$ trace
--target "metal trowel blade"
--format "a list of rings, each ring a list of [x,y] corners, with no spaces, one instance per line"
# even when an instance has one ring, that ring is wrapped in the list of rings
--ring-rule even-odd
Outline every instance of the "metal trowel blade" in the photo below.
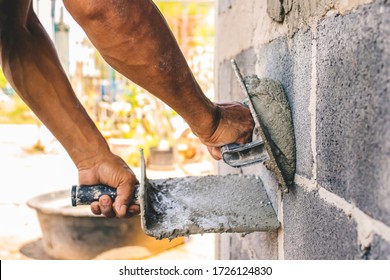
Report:
[[[172,239],[179,236],[194,234],[232,232],[246,234],[257,231],[270,231],[278,229],[279,223],[273,207],[269,199],[263,184],[259,177],[255,176],[233,175],[219,176],[215,175],[172,178],[167,179],[149,180],[146,176],[146,165],[142,149],[141,152],[141,172],[140,185],[135,187],[135,191],[132,203],[141,206],[141,226],[145,233],[158,239],[168,238]],[[98,201],[102,195],[109,195],[114,201],[117,195],[116,189],[105,185],[81,186],[74,185],[71,192],[72,206],[88,205],[94,201]]]
[[[144,187],[141,187],[141,214],[142,226],[145,233],[158,239],[168,238],[172,239],[179,236],[194,234],[234,232],[247,234],[256,231],[269,231],[276,230],[279,226],[278,220],[261,180],[255,176],[228,175],[226,176],[211,176],[189,177],[155,180],[150,181],[146,179]]]

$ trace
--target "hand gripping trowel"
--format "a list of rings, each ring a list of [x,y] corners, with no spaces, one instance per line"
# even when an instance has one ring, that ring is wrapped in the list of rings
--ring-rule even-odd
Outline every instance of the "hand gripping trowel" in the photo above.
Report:
[[[216,175],[175,178],[152,180],[147,180],[145,160],[141,149],[141,172],[140,185],[136,189],[132,204],[139,204],[141,209],[141,221],[143,230],[146,234],[159,239],[167,238],[172,239],[179,236],[194,234],[211,233],[236,232],[245,234],[257,231],[269,231],[276,230],[279,226],[279,222],[260,178],[253,175],[232,175],[220,176]],[[234,70],[247,97],[243,103],[250,108],[255,124],[252,142],[244,145],[228,145],[221,148],[223,159],[229,166],[240,167],[265,161],[267,167],[274,173],[281,189],[287,191],[289,186],[292,182],[295,170],[295,149],[290,110],[283,89],[278,82],[267,79],[259,79],[255,76],[242,78],[236,63],[232,61]],[[116,189],[103,185],[93,186],[73,186],[71,194],[73,206],[89,204],[105,194],[115,200],[116,194]]]

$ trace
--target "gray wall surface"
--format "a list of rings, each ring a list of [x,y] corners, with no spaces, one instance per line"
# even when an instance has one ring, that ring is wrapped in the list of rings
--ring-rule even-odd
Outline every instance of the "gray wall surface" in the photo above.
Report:
[[[230,65],[230,59],[235,58],[244,76],[254,74],[280,81],[287,95],[292,112],[296,142],[296,160],[297,168],[293,188],[287,193],[282,193],[278,188],[274,178],[262,164],[240,169],[234,169],[220,163],[219,174],[238,173],[259,175],[263,180],[281,225],[277,232],[254,233],[244,237],[236,234],[222,234],[217,239],[217,254],[220,259],[390,259],[390,27],[390,1],[356,0],[308,0],[261,1],[251,0],[219,0],[217,7],[216,76],[215,85],[219,101],[242,100],[243,96]]]

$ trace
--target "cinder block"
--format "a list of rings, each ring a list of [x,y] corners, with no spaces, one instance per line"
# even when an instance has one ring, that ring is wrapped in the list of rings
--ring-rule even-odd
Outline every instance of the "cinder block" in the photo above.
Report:
[[[229,61],[223,61],[225,62],[218,64],[217,75],[218,75],[216,87],[217,92],[216,93],[216,101],[220,102],[224,102],[231,101],[233,98],[232,82],[233,80],[233,72]]]
[[[311,129],[311,117],[308,109],[310,100],[311,66],[311,44],[312,36],[310,32],[299,32],[292,39],[291,47],[289,48],[285,37],[275,40],[269,44],[264,46],[257,51],[251,48],[242,52],[235,57],[243,76],[254,74],[257,70],[258,77],[265,77],[274,79],[281,82],[286,92],[292,111],[296,141],[297,173],[311,179],[312,174],[313,158],[312,154],[310,133]],[[233,100],[240,101],[243,97],[242,91],[235,77],[229,61],[225,61],[218,66],[218,97],[219,101],[224,101]]]
[[[218,101],[241,101],[245,96],[241,89],[233,70],[230,61],[225,61],[218,66]],[[223,163],[220,163],[218,168],[219,170],[219,174],[240,173],[249,174],[254,174],[260,176],[263,180],[269,196],[275,210],[277,213],[277,187],[276,182],[265,168],[260,164],[253,165],[242,169],[232,168]],[[252,48],[243,51],[234,58],[238,65],[243,76],[252,75],[256,73],[256,62],[257,62],[255,50]]]
[[[226,60],[220,63],[218,67],[218,71],[217,98],[219,102],[236,101],[242,101],[244,97],[244,94],[241,88],[232,68],[230,60]],[[236,61],[240,69],[243,76],[250,75],[255,73],[256,55],[253,48],[251,48],[244,51],[239,54],[234,58]]]
[[[255,74],[257,59],[255,51],[253,47],[243,51],[235,56],[235,59],[240,69],[241,74],[244,76],[251,75]],[[239,85],[238,84],[237,79],[235,77],[235,84]],[[242,90],[239,91],[242,92]]]
[[[222,175],[233,174],[241,174],[242,171],[241,168],[237,168],[231,167],[222,161],[221,161],[219,162],[218,163],[218,174]]]
[[[234,73],[230,60],[226,60],[218,65],[217,94],[217,102],[223,102],[236,101],[240,102],[244,99],[244,94]],[[235,59],[240,68],[243,75],[249,75],[255,73],[256,56],[253,48],[251,48],[237,55]],[[219,174],[238,174],[242,172],[241,168],[233,168],[222,162],[218,163],[218,170]]]
[[[296,186],[288,193],[283,195],[283,223],[285,259],[357,259],[361,254],[358,244],[357,238],[356,223],[345,215],[345,213],[320,199],[317,192],[306,192],[300,186]]]
[[[262,181],[265,189],[267,193],[269,199],[275,211],[276,215],[278,215],[278,183],[274,174],[265,167],[263,163],[258,163],[245,167],[243,167],[242,170],[243,174],[254,174],[258,176]]]
[[[296,146],[297,168],[296,173],[308,178],[312,178],[313,158],[311,144],[311,118],[309,110],[311,74],[312,35],[310,31],[308,32],[298,32],[291,40],[290,47],[286,37],[282,37],[273,41],[269,44],[264,46],[258,50],[258,60],[257,62],[258,76],[270,78],[277,80],[282,84],[287,95],[292,112],[296,142]]]
[[[233,259],[237,260],[248,259],[278,259],[277,232],[262,232],[260,233],[253,233],[244,237],[239,234],[223,234],[218,239],[221,246],[219,246],[219,255],[221,259]],[[230,61],[225,61],[219,64],[218,69],[218,101],[226,102],[227,101],[240,101],[245,97],[234,74]],[[252,47],[236,55],[235,59],[240,69],[243,76],[254,74],[256,66],[256,53]],[[258,165],[254,165],[243,169],[239,168],[232,168],[221,162],[218,164],[219,174],[239,173],[252,174],[258,175],[263,174],[264,167]],[[274,185],[271,190],[266,190],[272,192],[270,195],[274,208],[277,204],[276,197],[276,188]],[[272,188],[268,184],[267,187]]]
[[[369,250],[367,250],[366,254],[363,255],[363,259],[364,258],[372,260],[390,260],[390,243],[379,236],[378,235],[374,235],[373,241]]]
[[[229,246],[221,246],[222,253],[221,255],[222,259],[239,260],[251,260],[255,259],[260,260],[274,260],[278,258],[278,251],[277,232],[259,232],[257,233],[252,233],[244,237],[239,234],[222,234],[221,238],[225,239],[224,244],[229,244]]]
[[[390,225],[390,186],[390,93],[390,6],[382,1],[378,1],[370,5],[363,6],[355,11],[343,16],[328,17],[318,27],[317,75],[317,151],[318,183],[326,189],[344,198],[372,217]]]

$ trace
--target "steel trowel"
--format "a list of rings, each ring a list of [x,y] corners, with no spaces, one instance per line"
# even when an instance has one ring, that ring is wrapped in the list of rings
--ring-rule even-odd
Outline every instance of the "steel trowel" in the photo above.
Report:
[[[180,236],[193,234],[235,232],[245,234],[257,231],[273,231],[279,227],[279,221],[261,179],[254,175],[224,175],[195,176],[152,180],[147,180],[145,160],[141,149],[141,172],[140,185],[135,186],[135,193],[133,203],[140,205],[142,227],[145,233],[158,239],[167,238],[171,239]],[[243,102],[251,111],[255,124],[253,135],[253,141],[244,145],[231,144],[220,148],[224,162],[234,167],[241,167],[257,163],[264,162],[267,168],[272,171],[282,190],[286,192],[292,182],[295,171],[295,144],[292,126],[291,112],[283,88],[278,82],[268,79],[260,79],[255,75],[242,78],[236,63],[232,61],[233,68],[237,76],[246,97]],[[101,195],[108,195],[114,200],[116,196],[116,190],[105,185],[85,186],[74,185],[71,193],[73,206],[86,205],[98,200]]]

